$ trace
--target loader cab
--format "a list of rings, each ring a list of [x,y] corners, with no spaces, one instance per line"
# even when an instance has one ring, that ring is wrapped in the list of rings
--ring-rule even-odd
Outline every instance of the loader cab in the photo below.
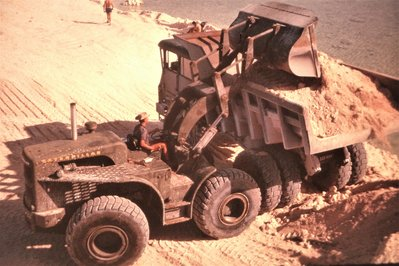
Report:
[[[169,40],[164,40],[159,43],[162,70],[162,74],[158,89],[158,96],[157,111],[161,116],[166,114],[171,104],[180,91],[185,88],[189,84],[193,82],[193,78],[189,55],[188,51],[177,43],[175,39],[167,39]]]

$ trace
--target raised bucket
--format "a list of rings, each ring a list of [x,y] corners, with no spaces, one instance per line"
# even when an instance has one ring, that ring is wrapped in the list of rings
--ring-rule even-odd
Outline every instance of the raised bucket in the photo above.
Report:
[[[271,2],[264,4],[252,4],[247,6],[239,12],[238,16],[231,25],[231,27],[240,23],[243,24],[228,30],[230,46],[234,49],[238,49],[245,48],[245,39],[259,34],[272,28],[276,24],[281,25],[278,31],[261,37],[255,40],[254,45],[254,58],[266,62],[270,67],[286,71],[297,76],[306,77],[321,77],[320,66],[317,57],[317,50],[315,33],[315,29],[317,18],[312,11],[302,8],[275,2]],[[247,20],[251,16],[255,18],[255,23],[249,26],[242,22]]]

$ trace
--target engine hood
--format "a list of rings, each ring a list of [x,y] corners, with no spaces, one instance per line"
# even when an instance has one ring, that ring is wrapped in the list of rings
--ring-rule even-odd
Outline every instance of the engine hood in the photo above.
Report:
[[[116,164],[126,162],[127,156],[127,149],[125,143],[114,133],[110,131],[105,131],[101,132],[97,132],[80,136],[77,140],[59,140],[36,144],[25,147],[23,151],[23,158],[34,165],[61,162],[99,156],[105,156],[110,158]]]

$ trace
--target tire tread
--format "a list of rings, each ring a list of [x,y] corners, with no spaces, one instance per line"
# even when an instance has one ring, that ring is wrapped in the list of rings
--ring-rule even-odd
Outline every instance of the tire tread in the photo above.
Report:
[[[149,229],[147,220],[144,214],[138,206],[131,201],[125,198],[120,197],[110,195],[112,196],[102,196],[91,199],[86,202],[75,212],[71,218],[66,231],[66,245],[68,252],[73,260],[79,264],[83,264],[80,260],[73,247],[74,233],[79,226],[83,224],[93,215],[108,211],[122,212],[126,215],[130,216],[132,220],[139,221],[139,227],[143,230],[144,234],[144,247],[149,238]],[[140,252],[139,256],[142,254]]]

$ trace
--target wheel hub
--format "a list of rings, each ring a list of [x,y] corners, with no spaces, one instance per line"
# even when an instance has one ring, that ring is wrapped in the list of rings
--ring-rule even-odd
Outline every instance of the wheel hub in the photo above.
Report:
[[[233,226],[238,224],[244,220],[248,213],[249,207],[249,200],[244,194],[240,193],[235,193],[226,197],[222,202],[219,207],[218,213],[219,219],[223,224],[229,226]]]
[[[125,231],[118,227],[110,225],[102,226],[95,227],[89,235],[87,242],[87,248],[90,255],[99,260],[105,261],[109,261],[114,260],[122,256],[126,251],[129,244],[129,239]]]

